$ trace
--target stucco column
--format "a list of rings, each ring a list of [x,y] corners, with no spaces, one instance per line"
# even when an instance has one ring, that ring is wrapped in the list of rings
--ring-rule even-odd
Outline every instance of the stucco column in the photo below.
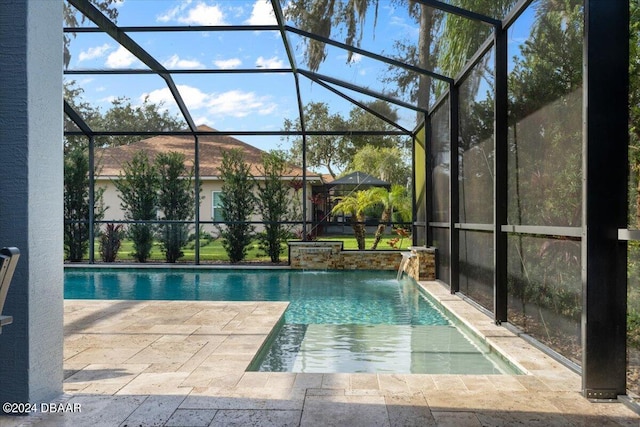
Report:
[[[62,236],[63,214],[62,93],[62,1],[3,0],[0,9],[0,123],[0,246],[17,246],[21,254],[3,312],[14,317],[13,323],[2,328],[0,336],[0,402],[48,402],[62,393],[63,325],[63,247]]]

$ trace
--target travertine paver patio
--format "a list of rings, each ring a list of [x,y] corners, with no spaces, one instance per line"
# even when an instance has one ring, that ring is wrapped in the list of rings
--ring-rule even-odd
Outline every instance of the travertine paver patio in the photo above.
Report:
[[[79,405],[81,411],[24,417],[0,417],[0,426],[34,425],[51,426],[211,426],[224,425],[289,426],[479,426],[483,425],[596,426],[640,426],[640,417],[621,403],[605,402],[592,403],[580,396],[580,377],[504,328],[495,326],[486,316],[436,283],[422,283],[441,303],[465,318],[469,326],[484,334],[495,347],[500,348],[529,375],[518,376],[488,375],[313,374],[244,372],[247,366],[285,310],[288,303],[265,302],[109,301],[65,300],[65,393],[60,402]]]

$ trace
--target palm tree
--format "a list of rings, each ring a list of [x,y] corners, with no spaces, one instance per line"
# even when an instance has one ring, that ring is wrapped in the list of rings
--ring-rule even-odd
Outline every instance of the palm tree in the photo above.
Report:
[[[332,209],[332,214],[351,214],[352,225],[359,250],[365,250],[365,210],[371,206],[375,205],[378,201],[373,193],[369,190],[361,190],[343,197]]]
[[[411,211],[410,205],[410,201],[407,196],[405,188],[400,185],[393,185],[390,190],[382,187],[375,187],[368,190],[376,202],[382,205],[383,209],[380,220],[371,249],[375,250],[381,239],[386,226],[390,221],[394,210],[400,213],[404,216]]]

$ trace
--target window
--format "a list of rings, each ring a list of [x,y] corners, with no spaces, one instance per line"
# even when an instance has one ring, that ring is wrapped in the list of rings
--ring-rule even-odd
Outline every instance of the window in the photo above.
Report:
[[[221,195],[222,191],[212,191],[212,214],[211,216],[213,221],[224,221],[222,213],[223,206],[222,205]]]

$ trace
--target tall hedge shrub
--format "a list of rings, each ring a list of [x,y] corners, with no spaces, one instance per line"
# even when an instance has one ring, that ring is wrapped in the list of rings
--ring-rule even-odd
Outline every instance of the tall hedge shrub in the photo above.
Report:
[[[72,146],[65,155],[64,164],[64,248],[65,258],[69,261],[81,261],[88,252],[90,231],[89,218],[90,209],[89,200],[89,162],[87,150],[79,146]],[[97,188],[94,194],[94,220],[101,220],[105,210],[102,205],[102,197],[104,189]]]
[[[258,233],[259,246],[270,258],[271,262],[280,262],[280,256],[282,252],[282,244],[288,238],[289,232],[288,225],[281,223],[290,219],[290,207],[294,205],[289,194],[291,187],[283,178],[290,169],[283,155],[276,151],[263,154],[262,161],[262,177],[254,179],[257,196],[257,206],[264,222],[264,231]]]
[[[167,153],[160,153],[156,158],[155,165],[158,175],[158,207],[162,215],[161,219],[171,221],[187,221],[193,219],[194,215],[196,196],[192,182],[194,167],[188,168],[185,164],[185,156],[177,151]],[[160,224],[158,236],[167,263],[174,263],[184,255],[182,248],[187,244],[189,235],[187,224],[177,223]]]
[[[223,182],[221,195],[222,209],[222,215],[225,222],[224,226],[218,227],[223,240],[222,244],[231,262],[236,263],[244,260],[247,254],[248,247],[252,240],[255,227],[248,223],[255,209],[256,200],[253,193],[254,183],[250,171],[250,167],[245,160],[242,151],[235,149],[224,151],[219,171]]]
[[[134,155],[131,161],[124,163],[119,179],[112,181],[119,192],[119,196],[121,200],[121,206],[124,212],[125,219],[134,221],[143,220],[157,220],[157,206],[159,181],[156,168],[143,150]],[[134,249],[132,256],[139,262],[146,262],[150,255],[153,243],[154,229],[153,224],[130,224],[127,233],[133,244]]]

